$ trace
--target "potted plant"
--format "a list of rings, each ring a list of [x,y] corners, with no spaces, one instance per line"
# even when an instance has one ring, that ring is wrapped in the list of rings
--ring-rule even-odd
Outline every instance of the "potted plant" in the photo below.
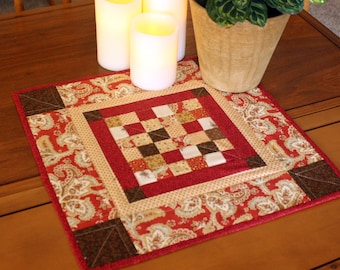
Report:
[[[230,92],[242,92],[250,90],[258,86],[261,80],[278,42],[287,23],[290,15],[298,13],[302,10],[304,4],[304,0],[190,0],[190,5],[193,23],[199,62],[203,80],[209,85],[219,90]]]

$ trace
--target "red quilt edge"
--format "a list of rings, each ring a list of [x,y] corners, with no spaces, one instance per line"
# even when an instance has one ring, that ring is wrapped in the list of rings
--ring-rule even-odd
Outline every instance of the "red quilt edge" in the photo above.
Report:
[[[116,262],[99,267],[93,268],[86,268],[84,269],[103,270],[118,269],[150,260],[158,257],[164,255],[178,251],[185,248],[192,247],[192,246],[203,242],[234,233],[244,230],[249,229],[256,226],[273,221],[288,215],[293,214],[300,211],[305,210],[318,205],[340,198],[340,192],[337,192],[330,195],[309,202],[302,205],[295,206],[288,209],[283,210],[249,221],[238,224],[232,226],[219,231],[214,232],[204,236],[198,238],[192,239],[152,252]]]
[[[23,109],[19,98],[19,94],[35,90],[43,87],[56,86],[76,81],[77,80],[73,79],[65,82],[61,82],[53,84],[47,84],[23,89],[12,94],[13,100],[16,106],[19,117],[36,161],[41,177],[51,199],[52,203],[58,214],[59,219],[68,238],[78,263],[82,269],[100,269],[105,270],[126,267],[133,264],[137,264],[157,257],[163,255],[170,253],[213,239],[256,226],[297,212],[303,210],[340,198],[340,192],[334,193],[301,205],[296,206],[255,219],[250,221],[235,225],[213,233],[194,239],[189,240],[155,251],[102,266],[94,268],[89,268],[78,246],[62,209],[55,194],[52,186],[48,179],[47,174],[33,136],[31,132]],[[276,107],[291,123],[315,149],[330,166],[336,174],[340,177],[340,171],[328,157],[309,137],[295,122],[262,85],[257,86],[262,90]],[[105,74],[100,74],[86,77],[80,79],[84,80],[112,74],[122,73],[127,71],[120,72],[109,72]],[[189,57],[183,60],[192,60],[198,57]]]
[[[16,104],[17,111],[20,119],[23,126],[24,131],[27,137],[34,157],[43,183],[46,188],[50,198],[53,206],[57,213],[60,221],[70,243],[79,264],[83,269],[87,269],[87,265],[73,235],[72,231],[70,228],[65,215],[60,205],[57,197],[50,182],[49,181],[47,173],[44,166],[33,136],[31,132],[23,109],[20,102],[19,98],[19,94],[37,89],[44,86],[39,86],[41,87],[36,87],[17,92],[12,95],[14,103]]]

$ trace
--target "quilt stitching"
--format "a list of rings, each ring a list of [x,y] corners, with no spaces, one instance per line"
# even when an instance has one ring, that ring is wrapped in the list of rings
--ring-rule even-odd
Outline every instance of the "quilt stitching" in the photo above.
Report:
[[[277,107],[265,91],[259,88],[240,94],[218,94],[224,101],[217,104],[232,106],[230,120],[241,119],[245,127],[239,126],[243,135],[235,138],[247,137],[251,142],[250,147],[243,147],[237,152],[239,145],[227,136],[231,126],[220,123],[221,113],[216,117],[201,102],[208,99],[213,91],[202,82],[197,61],[188,60],[179,62],[177,80],[173,88],[180,90],[178,96],[185,96],[188,90],[193,96],[175,101],[167,99],[172,95],[162,97],[164,93],[147,94],[131,84],[128,71],[50,87],[44,87],[16,94],[18,104],[25,115],[30,134],[34,139],[32,146],[38,151],[48,178],[47,185],[56,196],[63,212],[62,217],[68,224],[67,230],[76,244],[81,263],[85,268],[125,266],[153,256],[165,249],[177,248],[186,243],[195,242],[245,224],[249,226],[261,217],[268,217],[283,210],[296,209],[318,199],[332,195],[339,196],[340,186],[339,172],[324,160],[321,154]],[[104,148],[115,143],[121,151],[128,169],[135,177],[137,185],[131,185],[118,181],[116,174],[111,169],[102,174],[101,169],[108,167],[103,154],[92,151],[91,144],[100,149],[99,139],[89,133],[95,133],[97,122],[105,128],[107,136],[102,136]],[[182,179],[196,171],[203,171],[210,167],[216,169],[230,163],[235,168],[231,176],[192,186],[180,186],[177,190],[165,192],[158,188],[148,194],[144,189],[156,182],[163,183],[172,177]],[[132,109],[126,104],[134,104],[145,95],[151,95],[146,100],[152,102],[148,108]],[[110,151],[106,157],[117,155],[118,151]],[[167,167],[166,174],[158,173],[163,166]],[[209,160],[209,155],[220,155]],[[242,158],[242,169],[237,166]],[[113,159],[112,164],[117,167],[118,163]],[[119,114],[112,112],[121,110]]]

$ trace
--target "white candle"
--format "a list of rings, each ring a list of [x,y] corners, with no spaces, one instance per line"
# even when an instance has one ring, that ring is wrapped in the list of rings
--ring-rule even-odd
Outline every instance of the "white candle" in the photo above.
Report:
[[[187,14],[187,10],[188,0],[143,0],[143,12],[157,12],[166,13],[171,15],[175,17],[178,23],[178,31],[179,35],[178,44],[178,61],[184,58],[185,54],[186,38],[186,30]]]
[[[103,68],[114,71],[124,70],[129,68],[130,27],[131,21],[136,15],[142,13],[142,0],[95,0],[96,33],[97,39],[97,56],[98,62]]]
[[[177,59],[178,33],[176,20],[171,15],[156,13],[143,13],[134,18],[131,25],[130,69],[131,81],[137,86],[145,90],[161,90],[169,87],[176,81]]]

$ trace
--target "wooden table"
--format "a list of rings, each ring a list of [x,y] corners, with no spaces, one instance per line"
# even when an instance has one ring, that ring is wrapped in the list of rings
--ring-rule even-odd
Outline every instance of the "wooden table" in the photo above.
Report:
[[[42,183],[10,94],[17,90],[38,85],[61,82],[106,72],[96,62],[96,51],[94,11],[93,1],[85,0],[80,2],[32,11],[24,12],[20,15],[3,15],[0,19],[0,129],[1,133],[0,146],[0,229],[1,233],[0,262],[0,269],[64,269],[79,269],[60,223]],[[340,199],[278,219],[269,223],[213,240],[128,268],[129,269],[262,269],[309,269],[340,257]],[[306,12],[291,18],[265,75],[262,84],[275,98],[301,127],[340,169],[340,62],[339,39],[322,28]],[[187,56],[196,54],[192,25],[189,17],[188,29]],[[312,25],[317,25],[318,30]]]

